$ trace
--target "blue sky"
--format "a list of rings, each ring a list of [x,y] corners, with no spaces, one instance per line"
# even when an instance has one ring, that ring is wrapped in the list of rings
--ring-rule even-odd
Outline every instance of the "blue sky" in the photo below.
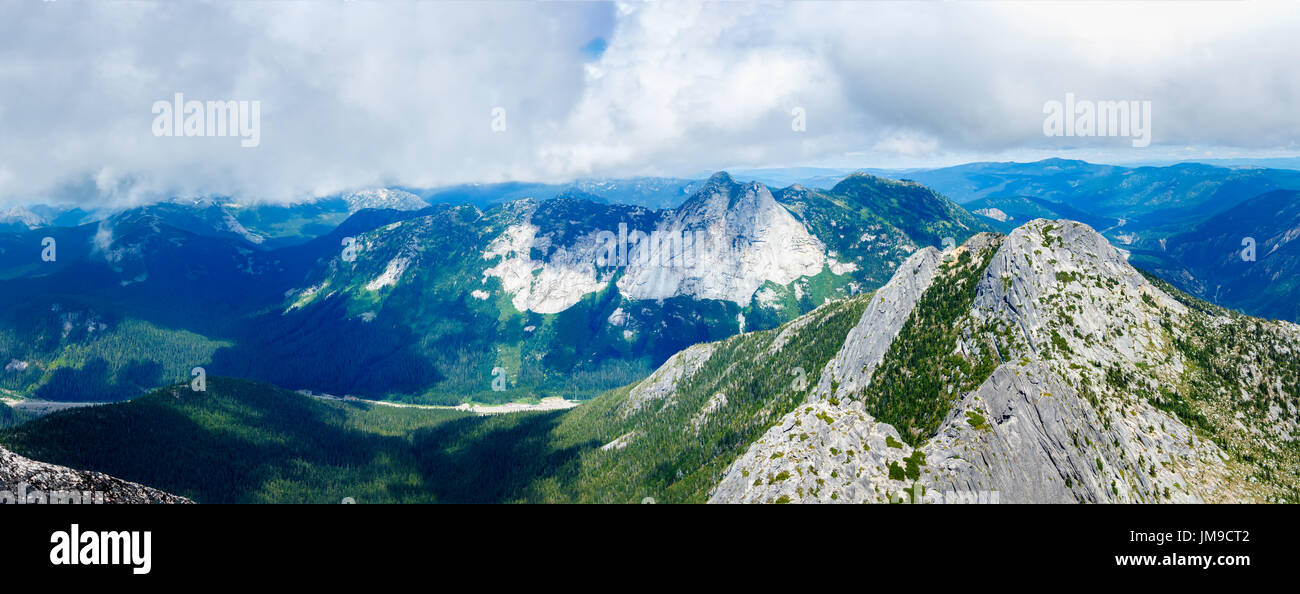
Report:
[[[556,181],[589,176],[692,175],[716,169],[811,165],[838,167],[917,167],[981,160],[1031,160],[1055,155],[1115,162],[1300,154],[1300,8],[1293,2],[1023,3],[780,3],[268,2],[44,2],[0,0],[6,19],[0,19],[0,204],[71,200],[122,205],[178,195],[228,195],[244,200],[288,201],[377,185],[429,186],[510,180]],[[1043,104],[1070,93],[1086,99],[1152,102],[1152,146],[1136,150],[1120,138],[1053,138],[1042,135]],[[151,132],[152,104],[180,92],[188,99],[259,101],[260,145],[248,149],[227,138],[158,137]],[[792,129],[796,108],[804,113],[805,129]]]

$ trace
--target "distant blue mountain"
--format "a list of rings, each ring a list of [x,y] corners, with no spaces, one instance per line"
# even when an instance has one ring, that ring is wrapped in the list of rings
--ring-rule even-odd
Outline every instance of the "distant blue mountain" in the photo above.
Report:
[[[1300,171],[1284,169],[1234,168],[1195,163],[1160,166],[1127,167],[1094,164],[1078,160],[1048,159],[1029,163],[971,163],[951,167],[908,172],[907,177],[928,186],[973,210],[987,209],[990,202],[1013,197],[1028,197],[1061,205],[1070,212],[1069,218],[1093,222],[1114,220],[1105,235],[1122,244],[1134,244],[1185,231],[1208,218],[1256,196],[1278,189],[1300,189]]]
[[[707,176],[697,179],[662,177],[605,178],[578,180],[570,183],[556,184],[529,182],[508,182],[488,184],[468,184],[428,189],[404,188],[432,204],[470,204],[482,209],[524,198],[544,200],[560,197],[580,197],[594,201],[642,207],[657,210],[677,207],[704,185]]]
[[[1300,253],[1293,240],[1300,235],[1300,171],[1253,167],[1229,167],[1200,163],[1131,167],[1094,164],[1076,160],[1052,159],[1029,163],[973,163],[938,169],[909,172],[908,176],[943,193],[1005,232],[1035,217],[1076,219],[1101,231],[1112,243],[1131,252],[1135,264],[1146,268],[1184,290],[1215,303],[1253,315],[1300,320]],[[1240,257],[1244,237],[1256,239],[1258,260],[1248,265]]]
[[[1280,169],[1300,170],[1300,156],[1295,157],[1267,157],[1257,158],[1249,157],[1184,159],[1172,161],[1156,161],[1138,163],[1134,166],[1166,166],[1178,164],[1197,163],[1221,167],[1244,168],[1257,168]]]
[[[1300,192],[1292,190],[1276,190],[1250,199],[1183,232],[1161,240],[1145,242],[1133,252],[1132,262],[1149,269],[1185,291],[1215,303],[1261,317],[1300,320]]]

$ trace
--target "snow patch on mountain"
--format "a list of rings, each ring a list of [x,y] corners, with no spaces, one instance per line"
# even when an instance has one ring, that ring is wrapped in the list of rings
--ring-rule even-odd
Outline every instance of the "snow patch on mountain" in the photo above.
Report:
[[[4,210],[0,210],[0,226],[9,226],[22,227],[29,230],[45,225],[47,220],[23,206],[14,206]]]
[[[365,208],[404,210],[418,210],[428,207],[427,203],[414,194],[405,191],[386,188],[377,188],[357,191],[344,196],[343,200],[348,204],[349,212],[354,213]]]

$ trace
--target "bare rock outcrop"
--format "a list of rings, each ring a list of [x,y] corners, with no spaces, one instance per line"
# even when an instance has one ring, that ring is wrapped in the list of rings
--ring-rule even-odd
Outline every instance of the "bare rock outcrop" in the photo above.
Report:
[[[194,503],[189,499],[123,480],[99,472],[83,471],[36,461],[21,456],[0,447],[0,504],[19,503],[19,498],[25,498],[25,503],[114,503],[121,504],[144,503]]]
[[[772,427],[729,467],[709,498],[714,503],[997,501],[1003,503],[1252,501],[1260,498],[1235,460],[1211,440],[1190,429],[1180,417],[1154,405],[1188,376],[1189,363],[1172,342],[1184,338],[1190,309],[1136,272],[1095,230],[1076,222],[1033,220],[998,243],[978,235],[958,250],[996,249],[979,279],[969,310],[957,318],[953,351],[990,369],[964,392],[949,387],[946,418],[913,449],[894,426],[878,421],[854,395],[872,391],[871,378],[920,297],[945,269],[935,266],[935,254],[917,253],[880,292],[841,350],[826,367],[814,395]]]

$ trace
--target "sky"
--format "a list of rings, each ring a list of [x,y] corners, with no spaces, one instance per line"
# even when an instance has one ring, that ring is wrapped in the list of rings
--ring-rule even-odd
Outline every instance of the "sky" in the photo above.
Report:
[[[109,2],[0,0],[0,205],[70,201],[93,206],[130,205],[172,197],[227,196],[243,201],[298,201],[373,186],[435,187],[455,184],[652,175],[691,176],[726,168],[805,166],[888,168],[939,166],[978,160],[1029,160],[1057,156],[1116,163],[1170,159],[1300,155],[1300,2],[1042,2],[1038,3],[808,2],[645,3],[409,2]],[[1069,95],[1081,100],[1150,102],[1151,145],[1135,149],[1129,138],[1044,135],[1045,105]],[[257,146],[243,147],[239,137],[160,135],[156,102],[171,103],[178,92],[188,101],[243,101],[258,104]]]

